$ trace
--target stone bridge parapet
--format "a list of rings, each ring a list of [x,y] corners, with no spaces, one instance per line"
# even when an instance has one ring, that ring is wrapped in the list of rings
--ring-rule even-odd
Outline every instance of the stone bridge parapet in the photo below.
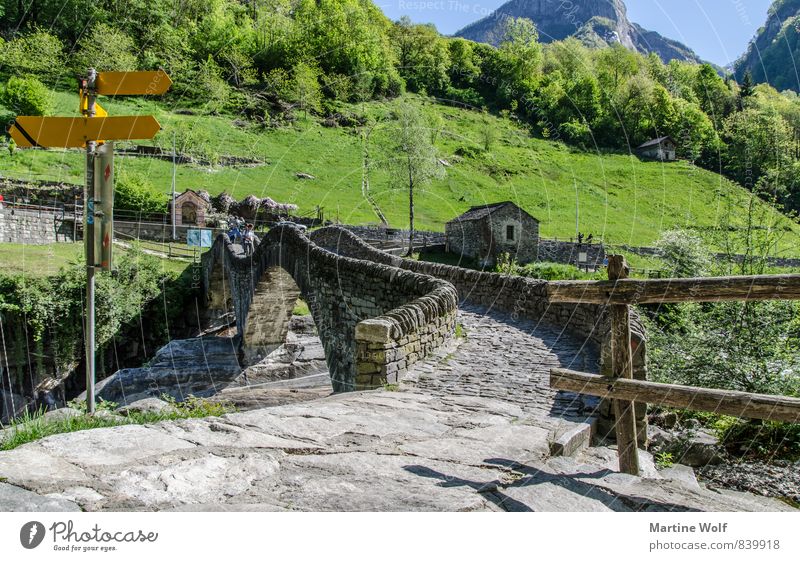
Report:
[[[299,296],[307,302],[324,348],[334,391],[367,389],[398,381],[409,367],[448,341],[454,335],[458,295],[454,287],[447,281],[380,263],[335,254],[314,243],[299,229],[287,225],[270,230],[251,256],[244,256],[224,235],[218,236],[211,250],[203,255],[203,275],[207,309],[212,316],[234,311],[236,319],[237,332],[246,362],[258,361],[284,342],[293,309]]]
[[[509,313],[512,321],[516,318],[524,318],[542,321],[559,326],[567,332],[581,338],[586,345],[594,345],[602,358],[597,370],[609,375],[610,365],[610,316],[606,306],[594,304],[552,304],[547,297],[547,281],[489,272],[466,269],[449,265],[405,259],[382,251],[371,246],[348,230],[332,226],[319,229],[311,233],[311,239],[318,245],[340,255],[376,262],[445,280],[456,288],[460,300]],[[647,379],[645,330],[637,314],[632,310],[631,320],[634,378],[643,380]],[[604,402],[601,408],[599,430],[602,434],[609,434],[613,425],[613,417],[609,402]],[[640,425],[638,433],[645,436],[645,404],[637,404],[637,417]]]

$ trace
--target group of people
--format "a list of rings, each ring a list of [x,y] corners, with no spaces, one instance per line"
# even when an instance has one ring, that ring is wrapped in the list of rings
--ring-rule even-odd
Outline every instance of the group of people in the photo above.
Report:
[[[251,223],[245,223],[241,218],[234,218],[231,223],[231,227],[228,233],[229,238],[232,243],[241,243],[244,249],[245,255],[249,256],[253,254],[255,248],[256,238],[254,230],[254,225]]]

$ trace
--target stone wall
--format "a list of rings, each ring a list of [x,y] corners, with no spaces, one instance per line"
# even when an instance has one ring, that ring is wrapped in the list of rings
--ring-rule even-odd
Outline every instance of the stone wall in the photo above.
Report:
[[[148,240],[160,242],[168,242],[172,241],[172,225],[161,223],[133,222],[115,220],[114,228],[115,230],[115,236],[124,241],[131,238]],[[192,225],[176,225],[176,231],[177,241],[185,243],[187,238],[187,231],[190,229],[211,229],[215,236],[223,232],[223,230]]]
[[[13,208],[0,208],[0,242],[10,243],[43,244],[74,241],[74,222],[65,218],[62,213]]]
[[[361,238],[372,241],[374,240],[387,241],[408,244],[410,230],[391,228],[379,226],[364,226],[342,225],[339,226],[352,232]],[[424,247],[442,245],[446,244],[446,235],[442,232],[437,232],[422,230],[415,230],[415,246]]]
[[[372,261],[446,280],[456,288],[460,300],[511,313],[512,321],[518,318],[541,320],[559,326],[600,349],[601,363],[597,366],[601,373],[610,374],[610,318],[606,306],[593,304],[552,304],[547,297],[547,281],[465,269],[448,265],[410,260],[394,256],[371,247],[345,229],[330,227],[313,231],[310,236],[314,243],[338,254]],[[636,314],[632,312],[632,344],[635,379],[647,380],[645,331]],[[598,428],[600,436],[613,435],[613,419],[609,403],[602,403]],[[645,405],[637,406],[640,440],[646,438],[645,421]]]
[[[539,244],[538,261],[543,262],[550,262],[568,264],[595,269],[602,265],[606,257],[606,253],[604,245],[599,243],[595,244],[582,243],[545,239],[540,239]],[[583,262],[580,258],[584,253],[586,258]]]
[[[399,379],[410,366],[448,341],[454,335],[457,295],[453,285],[442,280],[383,264],[336,255],[312,242],[297,228],[286,226],[272,229],[264,238],[251,258],[237,253],[225,236],[218,236],[211,251],[203,255],[205,293],[207,305],[212,316],[232,310],[237,318],[237,329],[245,355],[256,361],[284,341],[296,296],[300,295],[307,301],[324,349],[334,391],[347,391],[373,388]]]

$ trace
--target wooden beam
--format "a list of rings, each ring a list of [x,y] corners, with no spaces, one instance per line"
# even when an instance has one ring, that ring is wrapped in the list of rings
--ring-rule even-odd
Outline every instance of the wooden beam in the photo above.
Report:
[[[634,400],[625,400],[614,397],[612,405],[615,419],[615,427],[620,471],[633,475],[639,475],[639,468]],[[633,379],[630,322],[630,307],[626,304],[617,304],[610,307],[611,326],[612,375],[614,379]],[[617,255],[609,256],[608,275],[610,280],[617,280],[626,278],[629,273],[629,268],[623,256]]]
[[[550,376],[550,388],[614,399],[621,399],[734,416],[792,423],[800,423],[800,398],[777,395],[757,394],[736,391],[704,388],[624,379],[610,379],[609,377],[563,369],[552,369]]]
[[[784,299],[785,300],[800,300],[800,274],[775,275],[712,277],[681,279],[650,279],[646,280],[626,279],[603,281],[556,281],[547,284],[548,298],[553,303],[635,304],[693,302],[709,302],[739,300],[744,301]]]

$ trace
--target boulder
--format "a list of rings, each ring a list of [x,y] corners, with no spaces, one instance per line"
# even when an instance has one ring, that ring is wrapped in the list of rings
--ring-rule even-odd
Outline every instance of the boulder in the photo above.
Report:
[[[132,403],[126,406],[121,407],[115,412],[126,417],[132,413],[147,414],[147,413],[168,414],[175,411],[175,407],[163,400],[156,398],[145,398]]]
[[[680,431],[670,431],[653,426],[649,426],[648,433],[650,444],[650,451],[654,453],[670,453],[676,463],[694,467],[699,467],[721,463],[724,458],[724,451],[715,435],[708,431],[703,429],[688,428]]]

